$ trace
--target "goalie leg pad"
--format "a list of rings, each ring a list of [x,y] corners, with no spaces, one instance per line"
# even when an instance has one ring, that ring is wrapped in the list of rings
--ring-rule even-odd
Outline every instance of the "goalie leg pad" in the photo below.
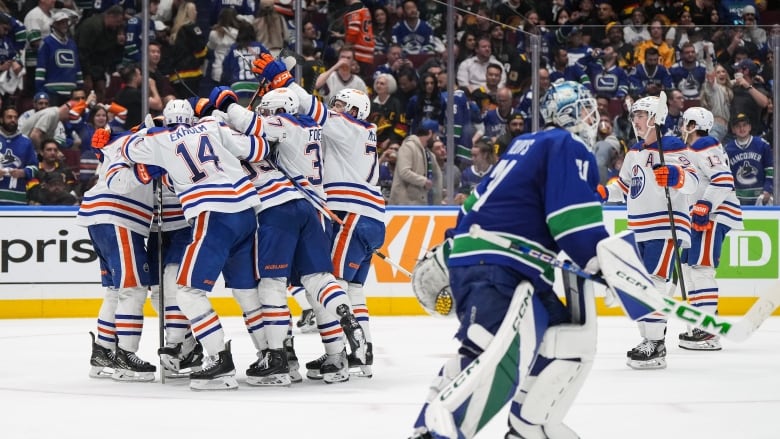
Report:
[[[509,422],[511,429],[509,437],[519,437],[531,439],[551,438],[555,439],[574,438],[579,437],[563,423],[563,419],[573,403],[592,367],[596,350],[597,334],[595,295],[592,282],[578,283],[574,282],[566,283],[569,290],[567,297],[571,303],[580,303],[576,313],[572,309],[572,317],[583,324],[563,324],[551,327],[546,330],[538,351],[539,355],[531,373],[523,380],[513,399]]]

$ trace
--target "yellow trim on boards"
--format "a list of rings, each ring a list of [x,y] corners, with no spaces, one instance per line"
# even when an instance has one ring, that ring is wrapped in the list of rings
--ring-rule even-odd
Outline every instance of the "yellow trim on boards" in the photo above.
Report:
[[[0,300],[0,319],[24,318],[96,318],[102,299],[34,299],[32,300]],[[371,316],[396,316],[427,315],[414,297],[369,297],[367,300]],[[745,314],[757,298],[751,297],[722,297],[719,304],[719,315],[737,316]],[[229,297],[218,297],[210,299],[219,316],[240,316],[241,312],[235,300]],[[618,316],[623,315],[621,308],[608,308],[604,306],[603,297],[597,299],[597,311],[599,316]],[[292,314],[296,316],[300,314],[300,308],[293,299],[289,299],[289,304]],[[156,315],[148,299],[144,309],[146,317],[152,317]],[[772,315],[780,316],[780,309],[776,309]]]

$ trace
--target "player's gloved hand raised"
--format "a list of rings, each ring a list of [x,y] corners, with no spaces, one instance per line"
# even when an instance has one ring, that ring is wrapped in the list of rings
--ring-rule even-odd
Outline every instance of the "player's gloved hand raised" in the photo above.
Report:
[[[253,63],[252,72],[258,75],[270,83],[270,88],[273,89],[289,86],[294,80],[292,76],[283,62],[266,53],[262,53]]]
[[[134,168],[134,172],[139,181],[144,184],[148,184],[155,179],[162,177],[165,173],[165,169],[155,165],[135,164]]]
[[[713,222],[708,218],[712,207],[711,203],[705,200],[698,200],[691,210],[692,227],[696,231],[705,231],[712,228]]]
[[[106,127],[102,128],[97,128],[93,134],[91,141],[92,148],[100,149],[104,147],[110,142],[110,138],[111,132],[109,128]]]
[[[231,103],[238,103],[238,98],[234,91],[230,87],[224,86],[218,86],[213,88],[209,96],[209,103],[215,108],[221,111],[226,112]]]
[[[685,178],[685,172],[681,166],[675,165],[664,165],[656,164],[653,168],[653,170],[657,184],[662,187],[669,187],[677,189],[681,188],[684,184]]]

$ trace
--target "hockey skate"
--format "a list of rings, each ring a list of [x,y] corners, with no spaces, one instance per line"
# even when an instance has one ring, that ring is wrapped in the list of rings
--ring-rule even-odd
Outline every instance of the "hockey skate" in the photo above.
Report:
[[[92,341],[92,351],[90,361],[91,368],[90,369],[89,376],[93,378],[111,378],[115,371],[115,353],[111,349],[103,347],[95,342],[95,334],[89,331]]]
[[[349,309],[348,305],[342,304],[337,307],[337,313],[340,318],[340,324],[343,329],[351,350],[356,359],[365,365],[367,347],[364,333],[359,323]]]
[[[349,379],[349,369],[346,352],[347,351],[343,350],[339,353],[330,355],[325,354],[315,360],[311,361],[306,364],[307,372],[307,378],[314,380],[322,380],[329,384],[348,381]]]
[[[156,367],[153,365],[141,359],[133,352],[127,351],[117,346],[115,358],[116,367],[112,379],[117,381],[136,382],[149,382],[154,381],[155,377]]]
[[[689,333],[687,332],[679,334],[679,347],[684,349],[691,350],[714,351],[721,350],[722,348],[718,337],[696,328],[695,328]]]
[[[315,315],[313,309],[306,309],[308,310],[303,310],[302,314],[296,325],[300,329],[302,333],[313,333],[318,331]]]
[[[372,372],[373,356],[372,343],[367,343],[366,355],[366,359],[365,363],[361,362],[355,357],[354,353],[350,353],[348,356],[348,362],[350,374],[355,376],[368,378],[372,378]]]
[[[635,348],[627,352],[627,365],[632,368],[637,370],[652,369],[661,369],[666,367],[666,362],[665,358],[666,354],[665,344],[664,340],[659,340],[655,341],[645,339]]]
[[[163,367],[163,372],[166,378],[183,378],[188,377],[191,373],[201,369],[204,357],[202,345],[197,341],[194,346],[187,352],[183,353],[183,343],[179,343],[163,347],[158,349],[158,353]]]
[[[203,367],[200,371],[190,373],[190,389],[195,390],[233,390],[238,389],[238,384],[235,378],[235,369],[231,353],[230,340],[225,345],[225,349],[214,356],[206,357]]]
[[[281,386],[288,387],[291,383],[291,379],[289,371],[289,366],[287,362],[287,355],[284,349],[268,349],[263,351],[263,356],[246,371],[247,383],[254,386]]]
[[[297,383],[302,382],[302,377],[299,370],[300,368],[299,362],[294,349],[294,337],[290,336],[285,339],[284,343],[284,347],[287,359],[289,369],[289,373],[290,377],[292,383]]]

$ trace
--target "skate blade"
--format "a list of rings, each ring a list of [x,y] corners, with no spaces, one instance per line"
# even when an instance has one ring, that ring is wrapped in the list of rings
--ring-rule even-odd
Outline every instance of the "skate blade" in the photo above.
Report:
[[[373,375],[371,366],[367,365],[362,365],[358,366],[352,366],[348,369],[351,376],[359,377],[364,378],[372,378]]]
[[[320,371],[316,370],[307,370],[307,372],[306,377],[311,380],[321,380],[323,379],[323,375],[318,372]]]
[[[259,377],[247,376],[247,384],[254,386],[277,387],[289,387],[291,384],[291,378],[289,374],[276,374],[267,376],[263,377]]]
[[[89,376],[92,378],[103,379],[111,379],[115,371],[113,368],[101,366],[92,366],[89,372]]]
[[[628,359],[626,364],[633,369],[638,370],[642,370],[663,369],[667,367],[666,359],[662,358],[655,359],[646,361]]]
[[[238,383],[234,376],[224,376],[211,379],[190,379],[190,389],[194,391],[211,391],[234,390],[238,390]]]
[[[714,342],[711,340],[696,342],[692,342],[688,341],[680,340],[678,346],[683,349],[697,351],[718,351],[722,349],[722,347],[719,342]]]
[[[322,375],[322,378],[325,383],[330,384],[338,383],[343,382],[348,382],[350,375],[348,369],[344,370],[334,373],[327,373]]]
[[[137,372],[128,370],[120,369],[116,369],[111,377],[114,381],[127,382],[151,382],[155,380],[155,372]]]

